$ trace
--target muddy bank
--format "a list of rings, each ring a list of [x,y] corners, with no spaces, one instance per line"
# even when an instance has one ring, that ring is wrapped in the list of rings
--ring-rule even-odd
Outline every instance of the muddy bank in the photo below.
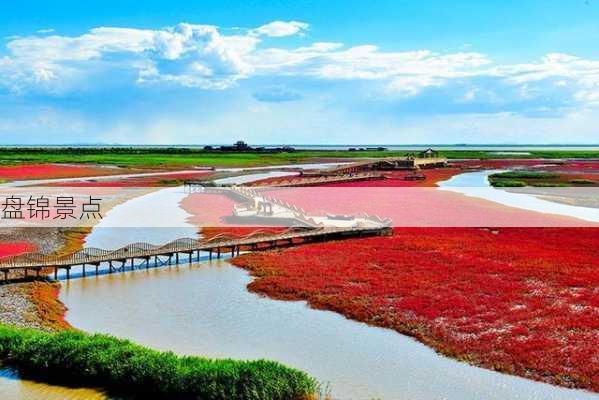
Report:
[[[52,331],[72,328],[64,319],[66,308],[58,298],[60,283],[42,280],[30,281],[18,281],[23,278],[21,273],[16,272],[8,277],[14,279],[14,283],[0,285],[0,323]],[[78,250],[82,245],[84,239],[89,230],[85,228],[73,229],[29,228],[4,229],[0,231],[0,241],[26,241],[33,244],[38,251],[53,252],[60,254],[66,254]]]
[[[41,281],[10,284],[0,286],[0,323],[14,325],[20,327],[27,327],[39,329],[47,331],[55,331],[72,328],[64,319],[66,308],[63,303],[58,300],[58,294],[60,287],[59,283]]]
[[[30,243],[35,247],[36,251],[47,252],[52,252],[62,248],[67,242],[66,238],[64,234],[64,229],[56,228],[33,228],[29,227],[25,228],[20,228],[13,227],[9,228],[4,228],[0,229],[0,242],[26,242]]]

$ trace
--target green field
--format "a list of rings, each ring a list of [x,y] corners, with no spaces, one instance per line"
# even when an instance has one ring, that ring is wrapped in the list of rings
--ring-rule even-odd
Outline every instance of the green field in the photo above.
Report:
[[[490,179],[554,179],[559,177],[559,174],[550,172],[538,171],[509,171],[507,172],[497,173],[489,176]]]
[[[318,150],[272,153],[230,153],[208,152],[200,149],[180,148],[121,148],[11,148],[0,148],[0,164],[9,165],[24,163],[82,163],[115,165],[131,167],[174,167],[197,166],[249,167],[312,162],[322,160],[332,160],[370,157],[374,158],[406,155],[407,151],[372,151]],[[440,154],[450,159],[457,159],[542,158],[599,158],[599,151],[532,151],[528,154],[497,154],[491,151],[470,151],[442,150]]]
[[[239,361],[227,359],[216,360],[190,356],[178,356],[173,353],[151,350],[128,341],[101,334],[92,335],[72,330],[58,333],[49,333],[31,329],[24,329],[0,325],[0,359],[4,365],[15,368],[26,376],[53,382],[104,387],[118,393],[133,394],[138,398],[229,400],[306,400],[313,397],[319,388],[317,382],[303,372],[285,366],[276,362],[262,360],[252,361]]]
[[[538,171],[515,170],[499,173],[489,175],[489,181],[493,187],[523,187],[527,186],[542,187],[557,187],[580,186],[595,186],[598,182],[587,179],[568,179],[557,173],[552,172]]]

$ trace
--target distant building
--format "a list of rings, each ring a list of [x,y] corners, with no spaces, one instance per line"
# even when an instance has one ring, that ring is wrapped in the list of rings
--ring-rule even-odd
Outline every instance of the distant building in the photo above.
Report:
[[[236,142],[233,147],[237,150],[241,151],[245,151],[246,150],[251,149],[249,145],[243,141],[241,140],[240,140]]]
[[[269,153],[278,152],[291,152],[295,151],[295,148],[288,146],[268,148],[263,146],[259,147],[253,147],[249,145],[245,142],[240,140],[231,145],[227,146],[221,146],[216,148],[208,145],[203,147],[205,151],[220,152],[265,152]]]
[[[419,157],[422,158],[435,158],[439,157],[439,152],[432,149],[433,148],[429,148],[419,153]]]
[[[378,146],[380,147],[367,147],[366,150],[371,151],[385,151],[389,150],[385,147],[384,147]]]
[[[254,150],[253,148],[249,146],[245,141],[239,140],[234,144],[230,146],[220,146],[219,150],[222,151],[229,151],[246,152]]]

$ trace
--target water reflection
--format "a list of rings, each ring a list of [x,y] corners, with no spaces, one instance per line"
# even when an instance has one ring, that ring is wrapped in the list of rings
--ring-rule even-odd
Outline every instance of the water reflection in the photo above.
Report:
[[[0,399],[11,399],[34,400],[44,399],[47,400],[106,400],[110,398],[115,399],[105,394],[103,391],[89,388],[74,388],[37,382],[20,378],[16,371],[9,369],[4,369],[0,371]]]

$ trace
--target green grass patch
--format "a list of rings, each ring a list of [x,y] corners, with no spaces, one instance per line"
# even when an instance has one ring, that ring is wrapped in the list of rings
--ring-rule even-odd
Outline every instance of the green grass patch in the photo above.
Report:
[[[579,185],[593,185],[597,183],[596,181],[587,179],[573,179],[569,181],[569,183]]]
[[[198,399],[208,400],[259,399],[291,400],[311,398],[318,390],[318,383],[305,373],[272,361],[239,361],[227,359],[217,360],[189,356],[183,357],[170,352],[155,351],[127,341],[100,334],[92,335],[76,331],[67,331],[52,333],[0,325],[0,359],[6,364],[14,367],[24,375],[80,384],[103,387],[125,393],[132,393],[141,398]]]
[[[568,187],[569,185],[565,183],[561,182],[532,182],[531,181],[530,186],[537,187]]]
[[[497,187],[523,187],[527,186],[546,187],[564,186],[564,184],[560,182],[551,182],[551,180],[559,178],[558,174],[550,172],[514,170],[500,173],[492,174],[489,176],[489,180],[492,186]]]
[[[555,173],[538,171],[509,171],[507,172],[498,173],[490,175],[490,179],[554,179],[559,178],[559,175]]]
[[[491,181],[492,186],[497,187],[523,187],[527,186],[527,183],[523,181],[502,179],[503,180]]]
[[[382,151],[311,150],[300,150],[292,152],[267,153],[217,152],[206,151],[202,149],[177,147],[165,148],[116,147],[112,148],[92,147],[77,148],[5,147],[0,149],[0,164],[12,165],[22,163],[77,163],[117,165],[127,167],[165,167],[210,166],[235,167],[263,166],[309,162],[322,159],[374,158],[404,156],[411,151],[406,150]],[[441,150],[439,155],[452,159],[550,158],[599,158],[599,151],[532,151],[527,155],[496,154],[492,151],[458,150]]]

